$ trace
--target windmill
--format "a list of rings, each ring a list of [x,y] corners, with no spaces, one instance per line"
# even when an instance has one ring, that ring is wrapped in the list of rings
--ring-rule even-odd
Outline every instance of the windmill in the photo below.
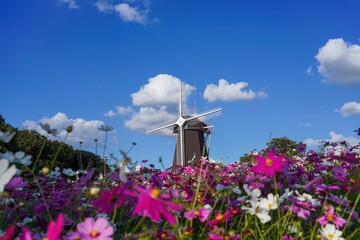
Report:
[[[151,134],[159,131],[164,129],[173,128],[173,132],[177,137],[174,157],[174,161],[173,165],[179,165],[183,166],[188,164],[191,158],[196,162],[203,156],[207,156],[207,154],[204,137],[204,133],[206,133],[208,128],[206,124],[199,120],[207,117],[207,119],[221,114],[221,108],[218,108],[198,114],[188,115],[184,115],[183,107],[183,89],[185,85],[181,81],[180,92],[178,110],[179,116],[177,120],[173,123],[169,124],[147,131],[146,134]]]

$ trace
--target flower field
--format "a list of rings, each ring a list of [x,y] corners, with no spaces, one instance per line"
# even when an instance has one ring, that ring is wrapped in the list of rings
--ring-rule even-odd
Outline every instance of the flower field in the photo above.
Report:
[[[35,173],[36,159],[19,152],[15,153],[7,152],[0,155],[0,239],[19,239],[23,240],[38,239],[46,240],[67,239],[206,239],[279,239],[283,240],[300,239],[360,239],[359,211],[360,187],[359,161],[360,155],[356,147],[350,147],[343,143],[325,143],[318,151],[306,150],[306,146],[298,144],[291,154],[285,154],[273,147],[249,154],[238,162],[229,164],[215,163],[205,158],[201,160],[197,166],[178,166],[160,171],[148,166],[145,160],[137,170],[126,154],[123,159],[118,159],[114,172],[103,175],[95,169],[84,171],[74,171],[70,169],[60,169],[50,165]],[[5,132],[0,132],[2,148],[10,141],[13,135]]]

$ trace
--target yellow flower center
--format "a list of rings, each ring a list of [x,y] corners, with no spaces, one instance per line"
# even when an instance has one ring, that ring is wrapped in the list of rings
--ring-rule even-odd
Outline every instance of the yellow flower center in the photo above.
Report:
[[[50,240],[46,237],[41,240]]]
[[[333,214],[329,213],[327,216],[327,220],[329,221],[333,221]]]
[[[194,214],[195,216],[199,216],[200,214],[200,212],[199,211],[195,211]]]
[[[270,202],[268,205],[269,210],[271,207],[272,209],[272,204]]]
[[[217,221],[221,221],[223,219],[223,215],[221,214],[217,214],[215,217],[215,218]]]
[[[94,238],[97,237],[99,234],[99,232],[95,230],[92,230],[90,235],[92,235],[90,236]]]
[[[271,166],[273,165],[273,161],[271,159],[267,158],[266,161],[266,165],[270,167]]]
[[[350,183],[354,183],[357,182],[353,179],[350,179],[349,181]]]
[[[168,235],[166,233],[162,233],[160,236],[160,238],[164,238]]]
[[[328,239],[333,239],[334,235],[333,237],[333,234],[330,233],[327,235]]]
[[[156,188],[152,190],[151,193],[151,197],[154,198],[158,198],[161,192],[159,189]]]

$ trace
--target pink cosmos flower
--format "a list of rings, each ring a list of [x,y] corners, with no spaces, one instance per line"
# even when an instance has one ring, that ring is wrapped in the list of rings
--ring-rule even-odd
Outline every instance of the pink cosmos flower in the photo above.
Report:
[[[196,217],[202,222],[205,222],[206,218],[207,219],[211,212],[211,210],[204,208],[199,208],[198,210],[194,210],[189,212],[185,212],[184,215],[185,218],[191,221],[192,220]]]
[[[285,235],[285,236],[282,237],[282,240],[294,240],[294,238],[290,236]]]
[[[0,236],[0,240],[9,240],[13,239],[13,237],[15,229],[16,226],[14,225],[10,225],[12,226],[8,226],[5,230],[5,231],[4,235]]]
[[[112,214],[115,209],[116,208],[121,207],[127,197],[126,193],[125,195],[125,190],[126,190],[128,186],[128,182],[124,184],[115,186],[111,191],[107,190],[103,190],[100,195],[99,199],[93,201],[93,206],[98,207],[98,213],[101,213]]]
[[[271,177],[276,173],[274,172],[280,172],[282,171],[282,167],[286,165],[287,163],[284,159],[284,155],[282,155],[276,156],[273,152],[269,152],[271,153],[268,153],[266,158],[260,155],[256,155],[254,156],[258,162],[258,164],[257,165],[252,167],[252,171],[255,173],[264,174],[266,174],[266,176]]]
[[[60,240],[60,235],[64,224],[63,215],[64,214],[60,213],[56,221],[57,222],[52,221],[48,224],[47,228],[46,237],[42,240]]]
[[[142,188],[137,186],[135,187],[140,193],[136,193],[128,191],[127,192],[128,195],[139,198],[133,213],[138,215],[145,216],[149,217],[153,222],[159,222],[162,215],[168,223],[172,224],[176,224],[176,218],[170,213],[169,209],[176,211],[180,211],[183,205],[172,202],[170,195],[166,194],[161,194],[161,191],[159,189],[155,188],[150,184],[147,190],[142,189]]]
[[[325,211],[325,215],[317,219],[317,223],[318,222],[323,226],[324,226],[329,222],[333,222],[336,226],[338,228],[342,227],[346,222],[346,220],[342,218],[335,215],[334,214],[334,208],[332,205],[325,207],[329,210]]]
[[[31,240],[33,239],[29,230],[27,226],[25,226],[22,231],[22,232],[19,237],[20,240]]]
[[[98,218],[95,222],[95,218],[89,217],[84,220],[86,221],[77,224],[77,231],[81,237],[82,240],[110,240],[114,239],[111,236],[113,235],[114,231],[113,227],[109,225],[109,222],[104,218]]]

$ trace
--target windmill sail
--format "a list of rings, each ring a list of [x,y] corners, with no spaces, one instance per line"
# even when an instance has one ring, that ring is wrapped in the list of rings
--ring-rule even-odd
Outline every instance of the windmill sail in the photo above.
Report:
[[[173,132],[177,137],[173,165],[179,165],[183,166],[189,164],[189,161],[193,160],[196,164],[200,158],[204,156],[208,156],[207,151],[205,144],[205,140],[204,135],[207,131],[206,124],[201,121],[200,122],[200,118],[208,118],[216,116],[221,114],[221,108],[217,108],[200,114],[196,114],[192,116],[186,115],[185,117],[184,112],[183,95],[185,84],[181,83],[180,89],[179,100],[179,105],[178,110],[179,116],[176,122],[169,124],[147,131],[146,134],[150,134],[169,128],[173,128]]]

